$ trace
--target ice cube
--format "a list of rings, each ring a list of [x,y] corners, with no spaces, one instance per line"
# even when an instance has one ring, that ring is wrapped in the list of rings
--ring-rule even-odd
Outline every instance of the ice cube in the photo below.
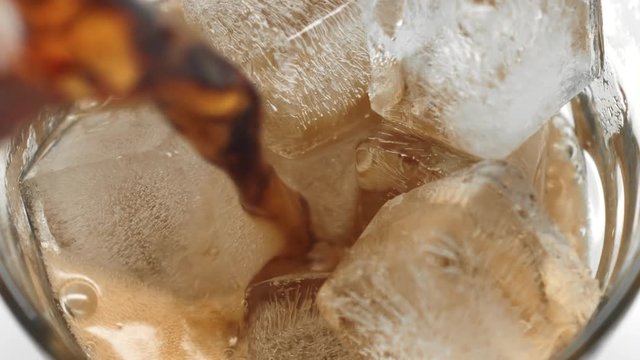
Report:
[[[360,8],[355,0],[303,0],[293,1],[233,0],[185,0],[183,4],[186,20],[199,29],[214,47],[244,69],[264,95],[266,114],[264,137],[269,148],[278,154],[288,157],[295,157],[327,142],[357,126],[369,109],[366,92],[369,74],[369,62],[364,31],[360,18]]]
[[[504,158],[541,127],[558,109],[586,86],[600,71],[598,0],[524,0],[502,1],[452,0],[407,0],[403,1],[365,0],[363,4],[363,17],[368,36],[372,70],[372,81],[369,92],[373,108],[389,121],[400,123],[416,132],[433,132],[463,150],[483,158]]]
[[[402,193],[429,182],[440,179],[474,163],[476,159],[469,155],[457,150],[435,138],[415,136],[400,129],[385,125],[381,125],[377,130],[375,134],[358,144],[356,151],[356,164],[358,185],[361,190],[359,205],[359,223],[365,226],[386,201]]]
[[[303,195],[308,202],[310,207],[312,225],[314,233],[319,240],[337,244],[351,243],[354,239],[354,230],[358,196],[358,187],[356,177],[356,160],[355,149],[358,143],[364,139],[370,134],[372,127],[363,125],[341,138],[295,159],[288,159],[278,156],[271,156],[272,163],[277,172],[289,186]],[[373,124],[379,121],[374,113],[367,120]]]
[[[36,234],[49,247],[69,256],[125,273],[174,292],[181,297],[241,297],[245,287],[262,266],[280,251],[284,242],[273,227],[262,220],[251,217],[241,207],[233,184],[222,171],[205,162],[180,138],[171,131],[155,108],[141,105],[133,108],[109,107],[81,115],[63,134],[54,145],[38,159],[23,181],[21,190]]]
[[[543,359],[569,341],[588,320],[598,303],[600,293],[597,284],[563,236],[551,225],[537,205],[531,187],[518,171],[499,162],[485,161],[452,176],[420,187],[387,202],[356,243],[350,253],[320,290],[317,300],[321,313],[331,325],[359,346],[360,352],[369,358],[526,359]]]
[[[549,120],[546,125],[509,157],[508,161],[523,170],[533,185],[541,203],[547,213],[582,259],[586,259],[587,248],[589,241],[588,202],[585,179],[586,164],[582,149],[574,132],[573,127],[567,118],[561,115],[556,115]]]
[[[317,291],[326,279],[327,274],[317,273],[313,274],[298,274],[269,280],[252,286],[247,293],[248,326],[246,339],[249,358],[254,359],[357,359],[348,347],[344,346],[333,331],[319,314],[315,302]]]

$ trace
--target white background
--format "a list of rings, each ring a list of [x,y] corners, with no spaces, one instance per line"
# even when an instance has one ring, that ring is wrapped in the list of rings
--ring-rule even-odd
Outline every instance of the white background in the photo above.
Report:
[[[37,360],[46,359],[39,352],[35,345],[32,344],[30,339],[20,326],[11,313],[2,299],[0,299],[0,359],[5,360]]]
[[[593,359],[600,360],[635,360],[640,359],[640,301],[637,300],[621,325],[620,330],[616,332],[598,352]],[[0,300],[0,359],[15,360],[46,360],[46,358],[40,353],[14,318],[2,300]]]

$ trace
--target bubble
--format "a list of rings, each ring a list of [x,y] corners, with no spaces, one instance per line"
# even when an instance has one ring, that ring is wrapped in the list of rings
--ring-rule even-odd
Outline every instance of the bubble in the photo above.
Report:
[[[97,291],[94,285],[85,280],[74,280],[64,285],[60,292],[60,302],[65,313],[75,319],[84,319],[90,317],[96,310],[98,302],[98,298]]]

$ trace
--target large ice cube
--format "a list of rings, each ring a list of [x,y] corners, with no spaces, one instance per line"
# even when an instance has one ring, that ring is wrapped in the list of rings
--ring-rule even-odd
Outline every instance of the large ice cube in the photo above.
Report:
[[[601,60],[599,44],[598,1],[582,0],[523,0],[501,1],[451,0],[364,0],[363,16],[367,30],[372,64],[372,81],[369,92],[374,109],[390,121],[401,123],[416,132],[435,132],[458,147],[480,157],[503,158],[518,147],[564,104],[585,87],[599,73]]]
[[[214,47],[244,69],[257,85],[264,97],[267,116],[265,123],[265,139],[268,146],[275,152],[287,157],[295,157],[329,141],[363,121],[363,115],[369,111],[366,92],[369,74],[369,61],[366,46],[366,39],[360,19],[360,8],[355,0],[303,0],[293,1],[233,0],[183,0],[186,19],[199,29]]]
[[[249,359],[355,359],[356,355],[352,353],[349,347],[345,347],[335,333],[320,315],[315,302],[317,291],[326,279],[327,274],[299,274],[269,280],[255,285],[248,290],[246,300],[248,312],[246,338]]]
[[[242,295],[245,287],[263,265],[279,252],[283,244],[276,230],[262,220],[251,217],[241,207],[233,184],[224,173],[203,160],[167,126],[158,112],[149,105],[132,108],[105,108],[82,115],[34,165],[22,182],[22,191],[34,230],[45,246],[77,259],[125,273],[170,290],[183,297],[222,296]]]
[[[359,351],[371,358],[524,359],[543,359],[570,340],[589,318],[597,305],[599,297],[598,285],[563,236],[558,233],[538,208],[533,191],[518,171],[497,162],[483,162],[453,176],[420,187],[387,202],[356,243],[351,252],[321,289],[317,300],[322,314],[332,325],[361,347]]]

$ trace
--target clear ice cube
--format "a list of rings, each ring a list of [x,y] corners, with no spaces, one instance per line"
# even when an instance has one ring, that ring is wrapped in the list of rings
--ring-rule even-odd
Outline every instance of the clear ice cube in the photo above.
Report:
[[[509,162],[523,171],[534,186],[537,195],[544,209],[582,259],[586,259],[589,241],[588,196],[586,190],[586,165],[582,149],[575,134],[574,129],[568,119],[561,115],[556,115],[549,120],[544,127],[533,136],[508,158]]]
[[[106,108],[80,115],[49,150],[37,160],[22,182],[22,191],[35,232],[45,246],[68,256],[133,276],[174,292],[181,297],[241,297],[245,287],[262,266],[279,252],[283,245],[283,240],[271,225],[246,213],[239,203],[234,185],[223,172],[201,159],[184,141],[171,131],[155,108],[148,106],[139,106],[134,108]]]
[[[360,18],[360,8],[355,0],[310,0],[288,1],[238,0],[183,0],[184,10],[187,21],[197,27],[213,46],[245,70],[247,74],[257,85],[264,97],[266,114],[264,139],[271,150],[285,157],[296,157],[331,140],[361,123],[369,109],[366,92],[369,75],[369,62],[364,31]]]
[[[338,359],[343,360],[360,358],[355,356],[348,347],[344,346],[336,334],[319,314],[315,301],[317,291],[326,279],[327,274],[317,273],[292,275],[269,280],[252,286],[247,292],[247,332],[246,338],[248,357],[252,359]]]
[[[364,356],[377,359],[386,358],[409,359],[417,358],[478,359],[540,359],[549,357],[552,352],[568,342],[587,321],[597,305],[600,292],[597,284],[564,237],[553,227],[535,202],[534,191],[520,172],[499,162],[485,161],[444,179],[427,184],[395,198],[386,203],[318,294],[317,302],[321,312],[331,325],[356,344]]]
[[[372,81],[369,92],[373,108],[389,121],[396,122],[418,133],[434,133],[463,150],[482,158],[504,158],[541,127],[558,109],[586,86],[600,72],[599,26],[598,1],[580,0],[524,0],[502,1],[452,0],[363,0],[363,17],[368,37],[372,69]]]

